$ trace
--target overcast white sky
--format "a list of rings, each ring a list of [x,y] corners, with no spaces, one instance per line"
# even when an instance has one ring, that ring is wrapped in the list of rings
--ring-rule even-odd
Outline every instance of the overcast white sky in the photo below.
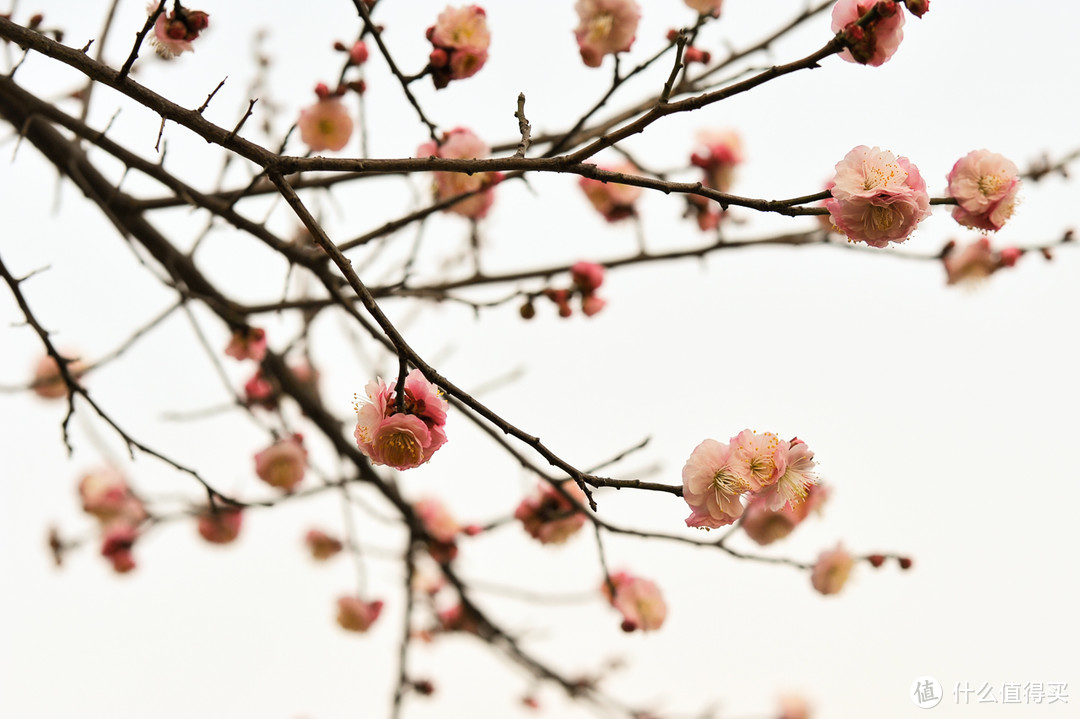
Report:
[[[484,605],[565,669],[587,671],[616,656],[627,662],[604,686],[624,699],[685,717],[715,702],[723,718],[768,717],[784,691],[806,694],[822,719],[923,716],[907,695],[916,677],[995,688],[999,702],[959,706],[950,693],[929,717],[1065,719],[1080,705],[1074,516],[1080,497],[1072,450],[1078,433],[1075,311],[1080,305],[1080,254],[1064,247],[1052,263],[1032,255],[973,291],[949,287],[938,264],[831,248],[765,248],[610,273],[602,291],[609,304],[599,316],[559,321],[549,306],[525,324],[510,305],[474,317],[466,307],[385,303],[419,351],[459,385],[472,389],[520,368],[523,378],[483,394],[482,400],[582,468],[650,437],[649,447],[611,471],[626,478],[657,464],[654,480],[675,483],[689,451],[707,436],[723,440],[747,426],[807,440],[834,495],[825,512],[764,553],[809,560],[841,539],[853,552],[896,551],[915,557],[913,572],[859,565],[841,596],[821,598],[803,573],[671,544],[608,537],[609,562],[658,581],[669,603],[668,624],[654,636],[622,635],[615,614],[600,602],[546,608],[486,595]],[[155,532],[137,545],[137,572],[118,579],[90,546],[55,571],[43,544],[49,524],[74,534],[93,531],[76,504],[78,474],[113,456],[143,493],[194,494],[193,483],[144,455],[129,463],[116,437],[82,407],[73,425],[74,456],[66,457],[58,429],[65,409],[19,393],[0,395],[0,548],[0,717],[253,717],[272,719],[382,717],[389,703],[401,617],[400,566],[368,551],[368,586],[388,607],[369,635],[348,635],[333,623],[335,598],[357,584],[349,561],[314,567],[299,543],[309,526],[341,531],[342,509],[333,496],[249,515],[237,544],[213,549],[180,523]],[[815,192],[854,144],[878,145],[912,158],[937,196],[955,159],[983,146],[1025,165],[1045,151],[1054,156],[1078,148],[1075,40],[1080,10],[1074,3],[935,2],[923,21],[910,21],[898,55],[882,68],[855,67],[837,60],[688,117],[670,118],[628,145],[648,165],[665,170],[685,163],[699,129],[734,128],[743,135],[746,157],[733,192],[772,199]],[[31,147],[0,144],[1,257],[17,273],[51,267],[23,288],[60,345],[100,357],[172,301],[98,212],[52,172]],[[213,28],[177,63],[145,63],[136,78],[176,101],[196,107],[225,74],[230,78],[206,116],[230,127],[247,105],[252,34],[267,26],[273,59],[271,88],[257,90],[280,133],[339,66],[329,44],[356,31],[351,2],[206,1]],[[610,71],[582,68],[571,33],[576,18],[570,1],[487,3],[493,40],[488,68],[439,94],[418,83],[419,99],[443,128],[466,125],[494,143],[515,139],[514,98],[524,91],[535,132],[564,127],[604,88]],[[91,380],[92,395],[141,439],[194,465],[221,488],[251,497],[262,495],[250,458],[266,441],[256,426],[233,413],[202,423],[163,422],[161,414],[221,405],[225,395],[206,358],[192,350],[191,326],[179,315]],[[622,257],[636,248],[630,226],[609,226],[592,213],[570,177],[540,177],[502,187],[481,231],[487,269]],[[407,497],[440,496],[465,523],[508,515],[532,482],[461,417],[450,418],[450,441],[427,467],[400,477]],[[413,672],[437,683],[435,698],[410,700],[408,717],[532,716],[518,706],[529,680],[467,637],[416,649]],[[559,551],[541,550],[512,525],[462,544],[462,574],[548,592],[590,593],[600,581],[594,543],[584,534]],[[247,239],[224,227],[211,232],[200,255],[214,276],[242,300],[274,299],[284,286],[281,266]],[[1019,210],[993,242],[1025,246],[1051,241],[1077,222],[1077,187],[1055,178],[1025,188]],[[314,199],[334,240],[358,236],[413,200],[408,183],[393,178]],[[374,156],[410,155],[425,137],[377,58],[370,64],[366,122]],[[341,417],[375,370],[345,342],[342,322],[326,318],[315,326],[315,350],[328,360],[322,394]],[[419,68],[427,54],[421,35],[444,5],[433,0],[385,0],[379,14],[402,67]],[[747,45],[802,3],[728,0],[724,17],[704,42],[707,49]],[[672,496],[599,493],[604,515],[619,524],[681,532],[686,505]],[[41,350],[6,289],[0,292],[0,386],[23,383]],[[680,220],[682,199],[655,195],[642,201],[644,238],[655,251],[705,242],[696,228]],[[152,158],[157,119],[99,88],[90,121],[102,127],[120,106],[114,135]],[[21,2],[16,20],[40,8],[76,47],[97,34],[105,2]],[[209,188],[221,163],[211,147],[170,125],[166,167]],[[683,3],[646,0],[632,60],[651,54],[667,28],[693,20]],[[468,229],[458,218],[439,218],[426,229],[427,271],[466,246]],[[1004,706],[1003,683],[1068,682],[1069,704]],[[15,78],[53,98],[76,87],[75,76],[33,56]],[[938,210],[901,251],[934,252],[946,239],[975,239]],[[758,62],[789,61],[817,49],[830,35],[823,15]],[[809,221],[738,214],[733,235],[755,237],[807,227]],[[106,58],[118,66],[144,9],[125,1]],[[184,210],[155,217],[180,242],[191,242],[206,220]],[[360,515],[360,536],[371,549],[394,547],[400,535]],[[256,202],[243,208],[287,235],[294,223],[284,208]],[[615,108],[663,82],[664,68],[616,95]],[[539,694],[548,716],[577,716],[550,687]],[[273,344],[281,350],[292,326],[266,317]],[[126,190],[156,196],[161,190],[132,176]],[[227,333],[200,312],[214,342],[223,347]],[[330,469],[335,460],[317,443],[312,459]],[[226,366],[239,384],[247,368]]]

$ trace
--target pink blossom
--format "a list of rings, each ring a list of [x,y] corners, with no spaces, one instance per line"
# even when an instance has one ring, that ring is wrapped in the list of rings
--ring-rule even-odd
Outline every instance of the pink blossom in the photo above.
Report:
[[[356,404],[358,421],[354,433],[359,449],[376,464],[390,466],[400,470],[413,468],[429,461],[431,457],[446,441],[445,428],[447,403],[440,395],[438,389],[427,380],[419,370],[414,370],[406,376],[401,412],[398,408],[396,392],[393,386],[376,379],[366,385],[367,401]]]
[[[598,264],[585,261],[580,261],[571,266],[570,270],[574,284],[580,291],[586,294],[590,294],[602,285],[605,271],[603,266]]]
[[[369,52],[365,43],[361,40],[357,40],[348,50],[349,62],[354,65],[360,65],[366,62],[369,56]]]
[[[972,283],[985,279],[1002,266],[1000,259],[992,250],[988,238],[983,237],[959,250],[952,249],[943,257],[943,262],[947,275],[947,284]]]
[[[707,14],[716,17],[720,16],[723,3],[723,0],[684,0],[685,4],[692,9],[703,15]]]
[[[581,21],[575,31],[582,59],[588,67],[599,67],[604,55],[622,52],[629,50],[635,38],[637,28],[641,15],[639,6],[632,0],[577,0],[575,7]]]
[[[56,361],[51,355],[46,354],[40,358],[34,370],[34,376],[30,387],[36,395],[44,399],[60,399],[68,396],[68,387],[62,377]],[[72,360],[67,363],[68,373],[77,380],[86,370],[86,365],[79,360]]]
[[[303,480],[307,465],[307,453],[302,444],[302,435],[295,434],[278,441],[255,455],[255,469],[257,476],[271,486],[290,492]]]
[[[610,580],[602,583],[602,591],[607,600],[623,615],[622,630],[629,632],[637,630],[650,631],[661,628],[667,613],[667,607],[657,585],[652,581],[637,577],[625,572],[619,572],[611,575]],[[614,597],[611,589],[614,585]]]
[[[818,479],[814,470],[816,464],[813,453],[803,441],[795,438],[788,442],[783,440],[777,450],[777,456],[784,455],[783,468],[774,484],[762,493],[770,510],[778,510],[785,506],[794,506],[803,502],[807,497],[809,489],[817,483]]]
[[[810,707],[804,698],[796,695],[781,696],[780,705],[781,715],[776,719],[810,719]]]
[[[901,242],[907,239],[918,223],[930,215],[929,197],[925,182],[915,166],[905,157],[898,157],[877,147],[857,146],[836,165],[836,176],[827,186],[833,196],[825,202],[834,226],[852,241],[862,241],[874,247],[886,247],[890,241]]]
[[[841,591],[847,581],[854,564],[854,558],[839,543],[835,549],[822,552],[812,570],[811,581],[814,588],[819,592],[825,595],[835,594]]]
[[[775,434],[768,432],[760,434],[747,429],[730,439],[731,465],[737,474],[746,479],[752,491],[758,492],[775,484],[786,468],[787,458],[787,446]]]
[[[265,356],[267,349],[267,342],[265,332],[262,328],[247,327],[235,331],[226,349],[225,354],[238,360],[251,359],[260,363]]]
[[[429,29],[428,36],[434,48],[430,56],[429,67],[435,87],[439,89],[446,87],[450,81],[467,78],[477,73],[487,63],[490,34],[487,26],[485,10],[475,5],[458,8],[447,7],[439,16],[435,26]]]
[[[955,220],[962,225],[972,228],[993,231],[999,230],[1014,212],[1020,182],[1018,169],[1014,163],[999,154],[984,149],[973,151],[957,161],[947,176],[949,194],[959,202],[952,213]]]
[[[112,562],[114,571],[121,574],[129,572],[135,568],[135,563],[132,553],[133,546],[138,536],[138,531],[136,527],[125,522],[117,522],[106,527],[102,545],[101,554]]]
[[[600,312],[607,305],[607,301],[592,294],[582,297],[582,311],[586,316],[591,317]]]
[[[455,172],[439,171],[433,173],[436,198],[440,201],[467,193],[477,193],[456,203],[445,210],[473,219],[481,219],[486,215],[494,200],[493,186],[501,180],[503,174],[496,172],[467,174]],[[485,157],[490,153],[490,148],[469,129],[457,128],[443,135],[441,143],[429,142],[422,144],[417,151],[418,157],[438,157],[450,159],[477,159]]]
[[[840,53],[840,57],[849,62],[879,66],[888,61],[896,51],[903,37],[904,14],[892,0],[839,0],[833,9],[831,30],[835,33],[842,33],[849,46]],[[867,23],[865,27],[858,26],[857,21],[876,5],[878,17]]]
[[[259,405],[268,409],[274,409],[277,405],[277,396],[278,392],[275,386],[264,376],[260,366],[244,385],[245,399],[248,405]]]
[[[743,507],[739,498],[752,488],[747,478],[736,469],[732,449],[727,445],[711,439],[706,439],[693,450],[682,471],[683,487],[683,498],[693,511],[686,521],[688,527],[717,528],[731,524],[743,514]]]
[[[238,507],[220,507],[215,511],[208,508],[198,516],[197,528],[200,536],[208,542],[216,544],[227,544],[232,542],[238,537],[242,523],[242,510]]]
[[[339,97],[328,96],[317,100],[314,104],[302,109],[298,123],[302,141],[306,144],[312,152],[320,152],[325,150],[338,151],[344,148],[348,142],[353,131],[353,120]]]
[[[170,59],[186,51],[193,51],[192,42],[199,36],[200,32],[208,27],[208,14],[201,11],[193,11],[176,5],[173,11],[160,13],[155,22],[151,43],[158,55],[164,59]],[[151,2],[148,7],[148,14],[152,15],[159,6],[159,2]]]
[[[636,211],[634,206],[642,191],[640,187],[582,177],[579,181],[579,185],[594,208],[609,222],[615,222],[635,215]],[[623,164],[617,166],[601,168],[611,171],[624,174],[635,175],[640,172],[635,166],[628,164]]]
[[[356,597],[346,596],[338,599],[338,608],[337,623],[346,630],[356,632],[366,632],[380,615],[383,605],[382,601],[365,602]]]
[[[693,152],[690,163],[703,169],[705,173],[703,183],[706,187],[725,193],[730,190],[734,177],[734,168],[743,161],[742,147],[739,135],[732,130],[705,131],[698,134],[698,143],[703,149]]]
[[[440,500],[433,498],[423,498],[414,503],[414,508],[426,532],[432,539],[445,544],[453,544],[457,536],[462,530],[461,526],[453,517]]]
[[[910,12],[918,18],[920,18],[928,12],[930,0],[904,0],[907,8]]]
[[[827,490],[820,484],[812,484],[807,490],[807,497],[801,503],[784,505],[779,509],[773,510],[768,507],[768,497],[764,495],[752,496],[740,520],[739,526],[753,541],[762,546],[770,544],[789,535],[812,511],[820,509],[828,494]]]
[[[518,506],[514,514],[515,519],[519,520],[528,534],[543,544],[562,544],[579,531],[586,521],[586,516],[549,483],[541,483],[534,495],[523,500]],[[580,504],[584,504],[586,499],[581,489],[573,482],[565,482],[561,487]]]
[[[305,542],[313,558],[320,561],[324,561],[332,557],[341,551],[345,547],[340,540],[317,529],[311,529],[305,536]]]
[[[83,510],[95,517],[104,525],[120,522],[136,526],[146,519],[147,515],[143,504],[131,491],[126,479],[113,467],[104,467],[85,474],[79,482],[79,492],[82,503]]]

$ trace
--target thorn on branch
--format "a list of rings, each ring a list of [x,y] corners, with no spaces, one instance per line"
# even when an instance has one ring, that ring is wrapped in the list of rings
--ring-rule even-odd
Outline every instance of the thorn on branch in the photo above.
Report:
[[[227,80],[227,75],[214,89],[207,97],[203,104],[195,111],[201,115],[207,108],[209,103],[216,94],[223,86]]]

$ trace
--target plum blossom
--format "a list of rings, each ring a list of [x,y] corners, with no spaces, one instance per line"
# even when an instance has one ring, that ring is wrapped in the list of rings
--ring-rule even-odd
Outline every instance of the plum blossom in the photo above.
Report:
[[[124,476],[114,468],[106,466],[87,473],[81,478],[78,488],[84,511],[93,516],[104,526],[116,523],[121,523],[137,526],[148,517],[143,504],[132,492]]]
[[[839,543],[835,549],[822,552],[812,570],[811,577],[812,587],[822,594],[829,595],[839,593],[847,581],[854,564],[854,558]]]
[[[586,516],[570,502],[553,486],[547,483],[541,483],[536,492],[522,501],[515,510],[514,517],[521,522],[526,532],[543,544],[562,544],[579,531],[586,521]],[[565,482],[561,488],[581,504],[586,502],[585,495],[577,485],[571,482]]]
[[[701,168],[704,172],[702,183],[705,187],[725,193],[729,191],[733,183],[735,167],[743,161],[742,145],[738,134],[730,130],[700,132],[696,140],[699,147],[691,156],[691,164]],[[696,217],[699,227],[703,231],[716,229],[723,218],[724,213],[716,202],[698,195],[688,195],[689,213]]]
[[[683,487],[683,497],[693,511],[686,521],[687,527],[718,528],[731,524],[742,515],[744,509],[740,500],[744,493],[750,491],[751,483],[737,470],[731,446],[711,439],[706,439],[693,450],[682,471]]]
[[[349,112],[339,97],[326,94],[313,104],[301,110],[298,125],[302,140],[312,152],[320,152],[326,150],[339,151],[345,147],[352,135],[354,124]]]
[[[616,608],[623,616],[622,629],[628,633],[636,630],[651,631],[661,628],[667,613],[667,607],[658,587],[654,582],[620,571],[610,576],[610,582],[606,581],[602,583],[602,592],[612,606]],[[614,595],[611,594],[614,586]]]
[[[609,222],[616,222],[636,215],[635,204],[642,192],[640,187],[582,177],[579,181],[579,185],[594,208]],[[633,164],[625,163],[620,165],[600,168],[613,172],[631,175],[640,174],[639,170]]]
[[[896,51],[903,37],[904,14],[893,0],[839,0],[833,9],[831,29],[835,33],[841,33],[848,46],[838,55],[847,62],[879,66],[889,60]],[[876,5],[877,17],[861,28],[856,22]]]
[[[35,394],[44,399],[60,399],[68,396],[68,387],[63,379],[56,360],[50,355],[46,354],[40,358],[34,370],[34,377],[31,383],[30,387]],[[68,373],[76,379],[86,372],[86,365],[79,360],[72,360],[67,363]]]
[[[349,596],[338,598],[338,608],[337,623],[343,628],[349,631],[362,633],[367,631],[380,615],[383,605],[382,601],[365,602],[358,598]]]
[[[782,444],[778,436],[770,432],[759,434],[746,428],[730,440],[731,463],[736,473],[747,480],[752,491],[757,492],[767,487],[771,487],[785,471],[787,462],[786,443]]]
[[[582,60],[588,67],[599,67],[604,56],[629,50],[635,38],[637,28],[641,15],[639,5],[633,0],[577,0],[575,7],[580,20],[575,32]]]
[[[439,390],[427,380],[419,370],[414,370],[407,375],[404,385],[404,397],[399,411],[395,386],[379,380],[370,381],[366,387],[367,400],[355,404],[358,419],[354,434],[359,449],[376,464],[390,466],[399,470],[414,468],[429,461],[431,457],[447,440],[444,429],[448,404],[440,395]]]
[[[692,9],[703,15],[711,15],[719,18],[724,0],[684,0],[685,4]]]
[[[338,539],[318,529],[311,529],[305,536],[305,543],[309,550],[313,558],[319,561],[324,561],[332,557],[341,551],[344,547],[343,543]]]
[[[828,495],[828,491],[820,484],[809,485],[806,499],[796,504],[787,503],[777,510],[773,510],[768,507],[768,499],[764,494],[751,497],[740,520],[739,525],[749,538],[763,547],[789,535],[812,511],[819,510]]]
[[[445,88],[450,81],[467,78],[477,73],[487,61],[490,36],[484,9],[475,5],[457,8],[447,7],[439,16],[434,26],[428,29],[427,35],[433,46],[429,59],[429,66],[436,89]]]
[[[782,468],[776,481],[762,493],[770,510],[776,511],[787,505],[793,506],[805,502],[811,487],[815,486],[818,480],[814,470],[816,464],[813,453],[802,439],[794,438],[791,441],[782,441],[777,450],[777,458],[783,456]]]
[[[240,507],[219,507],[215,510],[208,508],[198,516],[197,531],[203,539],[214,544],[227,544],[232,542],[238,537],[242,523],[242,511]]]
[[[123,574],[128,573],[136,567],[132,552],[132,548],[138,536],[138,528],[125,522],[118,522],[110,525],[105,529],[102,545],[101,554],[110,560],[116,573]]]
[[[905,157],[896,157],[890,152],[861,145],[851,150],[836,166],[836,175],[827,185],[833,196],[824,202],[834,226],[852,241],[862,241],[874,247],[886,247],[890,241],[899,242],[905,241],[917,225],[931,213],[926,185],[917,168]]]
[[[275,443],[254,456],[255,470],[258,477],[271,486],[291,492],[303,479],[307,466],[307,452],[302,443],[302,435],[294,434]]]
[[[440,500],[433,498],[425,498],[415,502],[413,506],[422,525],[429,537],[428,550],[433,559],[439,562],[447,562],[456,557],[457,551],[456,537],[465,530],[449,512]]]
[[[155,22],[151,43],[159,56],[167,60],[188,51],[194,51],[192,43],[208,25],[208,14],[204,12],[189,10],[176,3],[173,11],[160,13]],[[159,2],[151,2],[148,7],[148,14],[152,15],[159,7]]]
[[[238,360],[251,359],[260,363],[265,356],[267,349],[267,343],[265,331],[261,328],[245,327],[234,332],[226,349],[225,354]]]
[[[502,172],[479,172],[470,174],[455,172],[439,171],[433,173],[436,198],[441,201],[464,193],[477,193],[456,203],[445,210],[472,219],[481,219],[486,215],[494,200],[493,186],[502,179]],[[444,134],[440,143],[430,141],[421,145],[417,152],[418,157],[438,157],[450,159],[477,159],[485,157],[490,153],[490,148],[470,130],[458,127]]]
[[[983,149],[973,151],[957,161],[947,176],[949,193],[958,203],[952,213],[955,220],[966,227],[988,231],[995,231],[1001,228],[1014,212],[1020,183],[1018,167],[1002,155]]]

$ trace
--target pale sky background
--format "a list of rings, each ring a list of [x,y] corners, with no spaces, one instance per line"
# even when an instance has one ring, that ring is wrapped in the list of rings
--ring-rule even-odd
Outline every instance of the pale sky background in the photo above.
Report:
[[[840,596],[820,597],[805,573],[669,543],[606,537],[610,564],[658,581],[669,604],[668,624],[655,635],[623,635],[617,614],[600,601],[550,607],[479,594],[485,608],[570,674],[624,659],[603,686],[628,703],[652,703],[662,716],[770,717],[782,692],[805,694],[821,719],[935,717],[1065,719],[1080,706],[1075,519],[1080,493],[1072,454],[1080,428],[1075,311],[1080,307],[1080,253],[1063,247],[1051,263],[1033,255],[974,290],[947,286],[939,264],[822,246],[808,249],[763,248],[608,273],[601,315],[559,320],[547,305],[527,324],[510,304],[474,317],[466,307],[384,303],[418,351],[458,385],[475,389],[520,368],[525,374],[479,398],[579,467],[589,467],[650,436],[650,445],[610,471],[675,484],[689,451],[707,436],[723,441],[747,426],[807,440],[834,495],[822,515],[760,553],[809,561],[840,540],[855,553],[898,552],[914,557],[913,572],[859,565]],[[340,533],[343,513],[335,495],[247,514],[241,538],[228,548],[210,547],[184,522],[157,529],[136,546],[137,571],[117,578],[91,543],[56,571],[44,546],[50,524],[76,536],[95,530],[77,504],[79,474],[113,457],[145,494],[197,496],[194,482],[144,455],[129,462],[116,435],[81,406],[72,428],[74,456],[66,457],[59,428],[65,407],[23,394],[0,394],[0,458],[0,717],[338,719],[387,716],[402,616],[401,567],[377,551],[396,547],[402,534],[358,513],[370,595],[388,602],[384,615],[366,636],[345,633],[334,624],[335,597],[356,590],[356,570],[344,556],[318,567],[305,555],[300,538],[313,525]],[[876,144],[912,159],[937,196],[955,159],[984,146],[1026,166],[1046,151],[1054,158],[1079,147],[1075,3],[936,0],[924,20],[909,19],[898,55],[879,69],[836,60],[693,115],[666,119],[627,146],[643,163],[664,170],[686,163],[698,130],[735,128],[746,148],[733,192],[772,199],[816,192],[851,146]],[[23,289],[60,346],[99,358],[172,301],[103,218],[25,144],[16,153],[8,132],[0,149],[1,257],[18,274],[50,266]],[[228,74],[206,117],[231,128],[253,94],[278,107],[273,129],[280,134],[312,98],[312,85],[335,78],[341,57],[329,47],[359,28],[350,2],[206,1],[212,29],[176,63],[144,62],[136,79],[192,108]],[[164,421],[162,414],[220,406],[225,392],[180,314],[87,381],[93,396],[137,438],[196,467],[217,486],[245,497],[268,496],[250,467],[266,436],[239,412],[200,423]],[[441,128],[468,126],[493,144],[515,140],[514,99],[523,90],[535,132],[564,127],[605,88],[611,70],[582,68],[573,39],[573,3],[496,1],[485,4],[493,34],[489,66],[438,95],[423,81],[413,88]],[[571,176],[502,185],[481,233],[487,270],[623,257],[636,248],[632,226],[607,224],[589,208]],[[464,523],[507,516],[534,482],[460,417],[450,417],[450,441],[427,466],[399,477],[406,497],[441,497]],[[450,637],[412,652],[413,674],[436,683],[436,697],[409,699],[407,717],[536,716],[519,706],[530,680],[470,637]],[[477,580],[554,593],[593,593],[601,578],[593,540],[586,532],[559,550],[541,549],[514,524],[461,544],[461,574]],[[426,190],[426,179],[388,179],[311,197],[333,239],[346,240],[376,226]],[[223,226],[209,233],[199,258],[233,295],[247,302],[280,297],[284,267],[247,238]],[[316,322],[312,342],[327,364],[320,391],[342,419],[370,376],[393,366],[368,343],[359,358],[337,318]],[[1052,178],[1025,187],[1017,214],[993,241],[997,247],[1046,243],[1077,223],[1077,185]],[[425,136],[377,57],[369,65],[366,119],[372,156],[410,156]],[[703,37],[703,48],[744,47],[802,8],[801,2],[728,0],[723,18]],[[385,0],[378,14],[400,65],[419,69],[429,49],[421,37],[445,4],[431,0]],[[685,502],[667,495],[600,492],[602,514],[614,523],[685,533]],[[6,288],[0,291],[0,386],[24,383],[41,350]],[[705,244],[697,228],[682,220],[683,199],[655,194],[640,203],[645,241],[654,251]],[[89,122],[101,128],[121,106],[111,134],[144,157],[153,157],[158,119],[98,87]],[[76,46],[97,35],[106,2],[21,1],[16,20],[37,9]],[[221,163],[215,149],[170,124],[166,166],[201,187],[211,188]],[[912,680],[929,674],[944,686],[993,684],[999,703],[919,709],[907,697]],[[682,3],[647,0],[630,62],[650,55],[667,29],[694,19]],[[445,216],[427,223],[423,272],[467,246],[467,224]],[[56,99],[78,86],[76,76],[35,55],[17,73],[16,80]],[[1068,682],[1069,704],[1002,706],[999,692],[1003,683]],[[811,53],[830,37],[825,13],[753,63],[786,62]],[[948,239],[975,240],[940,208],[898,252],[933,253]],[[813,222],[736,211],[732,238],[806,229]],[[105,55],[119,66],[145,6],[125,1]],[[272,62],[270,89],[249,90],[252,35],[266,26]],[[200,214],[177,209],[152,218],[177,241],[189,244],[206,223]],[[256,200],[241,209],[287,235],[296,224],[284,207]],[[666,65],[615,95],[616,108],[660,87]],[[550,686],[538,692],[546,716],[582,717]],[[283,349],[295,327],[266,316],[272,346]],[[214,345],[224,347],[227,331],[196,307]],[[125,190],[156,197],[162,189],[132,174]],[[322,443],[312,442],[313,463],[331,470],[334,459]],[[230,361],[225,367],[239,387],[251,370]],[[384,260],[365,279],[383,281]],[[355,493],[382,508],[371,491]]]

